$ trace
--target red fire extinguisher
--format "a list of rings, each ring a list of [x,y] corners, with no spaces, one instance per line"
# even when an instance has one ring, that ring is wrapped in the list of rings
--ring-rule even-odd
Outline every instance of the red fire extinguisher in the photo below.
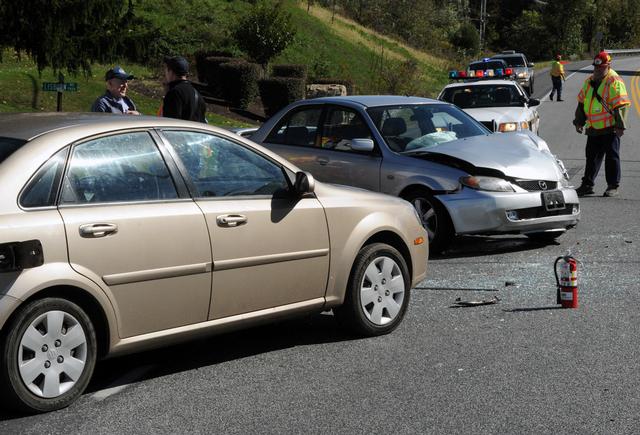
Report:
[[[557,285],[557,302],[564,308],[578,308],[578,302],[577,269],[577,260],[569,255],[556,258],[554,265],[554,269]]]

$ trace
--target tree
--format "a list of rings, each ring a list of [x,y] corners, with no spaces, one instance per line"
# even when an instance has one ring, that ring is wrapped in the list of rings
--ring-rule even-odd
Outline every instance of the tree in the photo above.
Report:
[[[453,37],[452,41],[454,45],[468,53],[474,55],[479,51],[480,43],[479,33],[473,24],[466,22],[461,25],[458,31]]]
[[[62,0],[52,1],[34,0],[4,1],[0,1],[0,49],[10,47],[19,52],[25,52],[34,59],[40,72],[46,67],[51,67],[57,71],[64,69],[71,73],[82,71],[89,74],[92,62],[109,62],[115,55],[122,29],[119,25],[123,16],[132,11],[133,5],[130,0],[128,10],[125,0]]]
[[[262,65],[265,70],[270,60],[283,51],[294,39],[296,31],[291,19],[291,15],[284,11],[280,2],[274,3],[267,0],[261,0],[253,6],[251,12],[239,21],[233,32],[234,37],[240,49],[249,55],[253,60]]]

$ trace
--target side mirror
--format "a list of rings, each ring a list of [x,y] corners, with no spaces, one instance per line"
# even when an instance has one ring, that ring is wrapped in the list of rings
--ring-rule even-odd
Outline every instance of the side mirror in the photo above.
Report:
[[[529,64],[528,62],[528,67],[532,68],[535,67],[535,63],[531,62]]]
[[[369,152],[373,151],[374,147],[374,143],[372,139],[360,138],[355,138],[351,140],[351,149],[357,151]]]
[[[296,173],[296,178],[294,186],[295,190],[299,195],[303,195],[309,193],[313,193],[315,188],[315,181],[313,176],[307,172],[301,171]]]
[[[531,98],[528,101],[528,105],[531,106],[536,106],[540,105],[540,101],[539,99]]]

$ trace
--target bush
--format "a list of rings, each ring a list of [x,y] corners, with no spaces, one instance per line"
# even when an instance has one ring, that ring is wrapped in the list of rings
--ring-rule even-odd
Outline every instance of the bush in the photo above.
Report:
[[[314,84],[340,84],[345,86],[347,91],[347,95],[355,95],[355,86],[353,82],[349,80],[342,79],[326,78],[320,78],[318,79],[313,79],[312,82]]]
[[[209,91],[213,97],[220,98],[224,98],[224,89],[221,65],[231,62],[242,61],[239,59],[235,59],[231,57],[221,56],[208,56],[198,62],[198,77],[200,81],[207,84]]]
[[[266,79],[260,80],[258,84],[263,105],[266,116],[270,117],[289,104],[293,102],[304,98],[305,94],[305,80],[301,78],[289,77],[272,77]]]
[[[202,83],[207,83],[206,68],[208,65],[206,59],[210,57],[214,57],[225,58],[229,59],[233,56],[230,52],[217,50],[199,50],[194,53],[196,64],[196,68],[198,81]]]
[[[289,77],[307,79],[307,66],[298,64],[289,64],[287,65],[274,65],[272,68],[272,77]]]
[[[221,64],[219,67],[221,76],[220,84],[222,87],[224,98],[234,107],[245,110],[258,94],[258,81],[261,77],[262,73],[262,68],[257,64],[244,61],[235,61]]]

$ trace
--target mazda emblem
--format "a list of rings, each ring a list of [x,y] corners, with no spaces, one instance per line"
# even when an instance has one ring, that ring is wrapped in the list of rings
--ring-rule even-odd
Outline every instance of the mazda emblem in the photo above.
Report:
[[[545,181],[541,180],[537,182],[539,183],[538,184],[542,191],[543,190],[547,190],[547,185]]]

